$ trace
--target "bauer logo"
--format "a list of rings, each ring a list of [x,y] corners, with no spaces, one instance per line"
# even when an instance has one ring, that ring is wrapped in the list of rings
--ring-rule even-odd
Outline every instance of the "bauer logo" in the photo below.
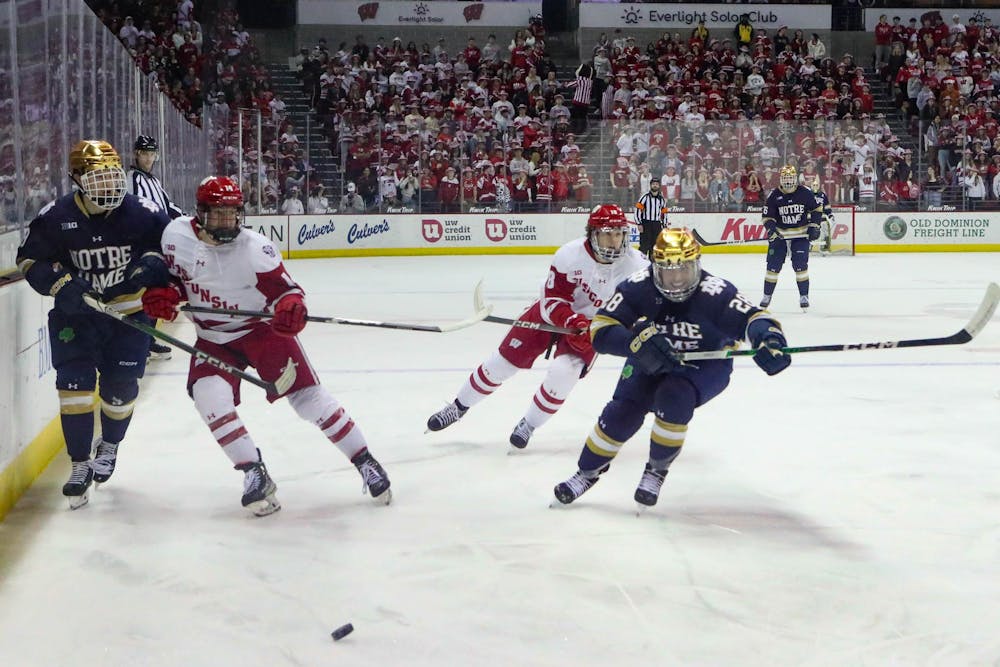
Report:
[[[439,241],[443,234],[443,226],[437,220],[431,219],[425,219],[421,221],[421,229],[423,237],[428,243],[435,243]]]
[[[907,225],[904,219],[899,216],[891,216],[884,221],[883,230],[884,234],[889,240],[898,241],[902,239],[907,234]]]
[[[507,236],[507,225],[502,219],[492,218],[487,218],[485,221],[485,232],[488,239],[493,242],[499,242],[504,240]]]

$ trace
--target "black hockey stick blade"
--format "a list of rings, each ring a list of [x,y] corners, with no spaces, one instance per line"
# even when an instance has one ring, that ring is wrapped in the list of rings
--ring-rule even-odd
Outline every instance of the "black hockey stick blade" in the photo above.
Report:
[[[765,241],[769,240],[765,237],[754,239],[723,241],[712,242],[704,239],[696,229],[692,229],[692,234],[698,243],[703,246],[741,245],[751,243],[755,243]]]
[[[573,329],[544,323],[539,323],[490,315],[484,318],[484,321],[517,327],[559,334],[577,335],[586,330]]]
[[[97,311],[114,318],[126,325],[138,330],[181,350],[223,371],[257,386],[275,395],[283,395],[295,381],[296,371],[294,364],[290,360],[278,380],[272,383],[261,379],[229,364],[153,327],[137,321],[90,296],[85,296],[84,300],[87,305]]]
[[[968,323],[960,330],[952,335],[936,338],[908,339],[870,343],[836,344],[781,348],[783,352],[792,354],[808,352],[832,352],[948,345],[966,344],[975,338],[992,318],[1000,301],[1000,284],[990,283],[978,308]],[[700,352],[678,353],[677,357],[683,361],[691,361],[711,359],[722,359],[740,356],[752,356],[756,350],[723,350]]]
[[[493,306],[484,302],[482,296],[482,281],[480,281],[474,291],[474,313],[468,318],[455,322],[430,325],[409,323],[390,322],[351,318],[316,316],[307,316],[307,321],[322,323],[416,331],[444,333],[466,328],[484,320],[492,311]],[[179,309],[186,312],[211,314],[216,315],[261,318],[271,318],[275,316],[273,312],[236,309],[220,309],[187,305]]]

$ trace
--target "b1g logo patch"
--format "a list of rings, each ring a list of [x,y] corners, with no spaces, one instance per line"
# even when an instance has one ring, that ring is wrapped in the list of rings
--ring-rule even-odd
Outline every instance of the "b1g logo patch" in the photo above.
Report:
[[[889,240],[898,241],[902,239],[907,234],[907,225],[904,219],[899,216],[891,216],[884,221],[883,230],[884,234]]]

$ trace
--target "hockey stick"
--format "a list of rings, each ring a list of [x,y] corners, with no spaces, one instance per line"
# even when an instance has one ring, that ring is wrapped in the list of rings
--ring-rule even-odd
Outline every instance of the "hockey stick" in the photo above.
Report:
[[[766,237],[751,239],[724,241],[712,242],[705,240],[696,229],[692,229],[692,234],[698,243],[703,246],[714,246],[737,245],[742,245],[751,243],[764,242],[770,240]]]
[[[1000,287],[995,283],[990,283],[977,310],[965,327],[952,335],[938,338],[910,339],[872,343],[836,344],[781,348],[783,353],[796,353],[829,351],[833,352],[846,351],[964,344],[970,341],[982,330],[992,317],[1000,300]],[[722,359],[740,356],[752,356],[756,350],[723,350],[700,352],[678,353],[677,358],[683,361],[690,361],[712,359]]]
[[[475,287],[474,296],[475,313],[471,316],[458,322],[430,325],[390,322],[338,317],[306,316],[307,321],[313,322],[394,329],[443,333],[463,329],[473,325],[487,318],[492,311],[493,305],[483,303],[481,292],[482,281]],[[220,309],[187,305],[179,309],[186,312],[231,316],[266,318],[275,317],[273,312],[260,311]]]
[[[280,376],[275,382],[265,381],[200,350],[180,340],[153,327],[132,319],[103,303],[88,295],[84,297],[85,303],[93,309],[116,319],[124,324],[180,349],[201,360],[223,371],[257,386],[275,395],[282,395],[294,384],[297,373],[295,366],[290,360]]]
[[[560,334],[577,335],[585,331],[552,325],[545,323],[539,323],[488,315],[483,321],[508,325],[515,327]]]

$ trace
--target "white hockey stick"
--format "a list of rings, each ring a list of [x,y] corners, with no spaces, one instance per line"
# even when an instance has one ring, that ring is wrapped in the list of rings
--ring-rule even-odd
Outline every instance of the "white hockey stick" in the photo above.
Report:
[[[979,307],[966,326],[954,334],[945,337],[901,340],[870,343],[833,344],[782,348],[782,352],[793,354],[797,353],[826,351],[833,352],[863,350],[964,344],[972,340],[985,326],[990,321],[1000,302],[1000,287],[995,283],[990,283]],[[757,350],[748,349],[746,350],[723,350],[700,352],[678,353],[677,358],[683,361],[691,361],[711,359],[722,359],[740,356],[753,356]]]
[[[394,329],[443,333],[463,329],[473,325],[485,319],[492,311],[493,305],[484,303],[481,292],[482,282],[480,280],[474,291],[474,303],[475,311],[471,317],[455,322],[435,324],[431,325],[380,321],[350,318],[317,316],[307,316],[306,320],[312,322]],[[179,309],[186,312],[231,316],[265,318],[274,318],[274,312],[260,311],[221,309],[187,305]]]

